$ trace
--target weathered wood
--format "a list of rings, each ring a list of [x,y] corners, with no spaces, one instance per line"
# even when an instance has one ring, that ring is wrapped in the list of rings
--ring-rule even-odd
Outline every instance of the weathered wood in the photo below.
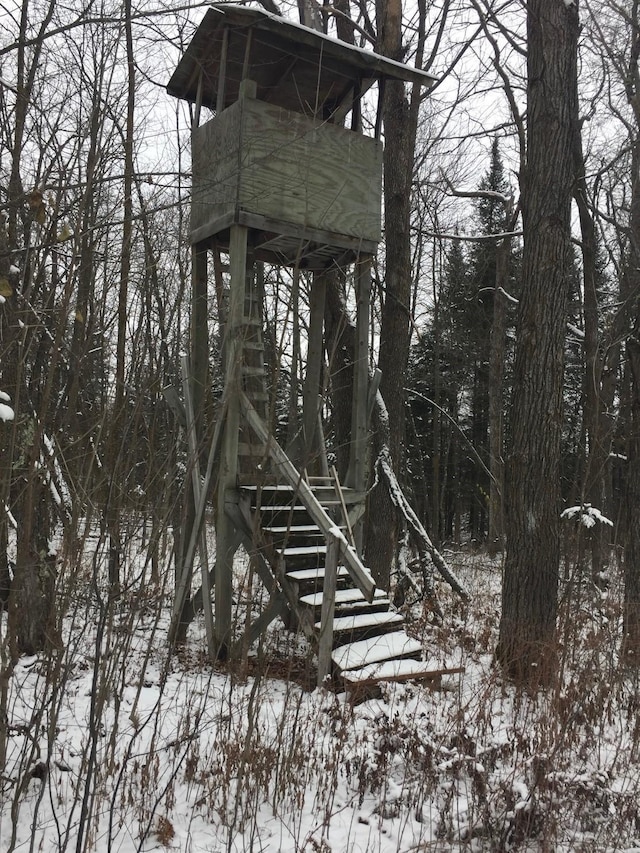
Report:
[[[369,571],[362,563],[356,552],[352,549],[316,498],[311,489],[301,477],[294,465],[269,431],[245,394],[240,391],[240,400],[244,414],[251,427],[262,441],[268,445],[270,454],[279,471],[294,490],[314,521],[319,527],[325,536],[332,530],[339,534],[342,542],[342,556],[352,579],[367,601],[372,602],[376,587],[375,583]]]
[[[216,96],[216,113],[219,114],[224,108],[226,80],[226,68],[230,31],[226,27],[223,32],[220,56],[220,67]]]
[[[228,403],[226,394],[223,398],[210,449],[205,476],[200,496],[200,500],[197,505],[189,542],[182,568],[182,573],[176,589],[171,623],[168,636],[170,647],[175,644],[179,629],[181,616],[189,590],[192,573],[193,562],[199,534],[204,518],[207,497],[211,481],[214,461],[218,454],[222,441]],[[192,605],[191,611],[195,610]],[[211,572],[209,578],[211,583]]]
[[[336,468],[332,464],[330,471],[339,501],[342,514],[347,530],[349,541],[352,547],[356,548],[356,544],[352,527],[345,501],[343,492]]]
[[[327,535],[327,549],[325,567],[318,648],[318,668],[317,681],[318,687],[324,686],[326,679],[331,675],[331,655],[333,644],[333,628],[338,562],[340,551],[340,540],[330,531]]]
[[[185,406],[186,424],[194,503],[197,508],[200,504],[202,495],[202,488],[200,472],[199,451],[193,401],[191,392],[189,362],[188,356],[184,355],[181,358],[181,365]],[[213,617],[209,579],[209,564],[205,528],[201,525],[199,536],[199,547],[201,563],[202,581],[202,596],[208,654],[211,659],[215,659]]]
[[[193,405],[197,435],[202,435],[205,395],[208,383],[209,338],[208,333],[208,255],[206,247],[201,244],[195,244],[192,249],[192,290],[191,313],[191,385],[193,396]]]
[[[219,473],[218,496],[218,508],[216,524],[215,615],[215,638],[219,656],[226,657],[231,636],[232,588],[232,572],[236,541],[235,532],[230,517],[224,510],[227,498],[227,490],[235,488],[238,470],[238,450],[240,423],[239,395],[241,384],[242,347],[241,334],[247,271],[247,230],[239,226],[232,226],[230,240],[230,294],[228,320],[225,331],[224,349],[226,358],[225,389],[228,396],[228,408]]]
[[[293,223],[301,228],[317,229],[377,242],[381,235],[381,177],[382,147],[380,142],[329,123],[325,123],[245,96],[209,122],[196,129],[193,136],[193,185],[192,228],[195,232],[231,211],[242,210],[272,219]]]

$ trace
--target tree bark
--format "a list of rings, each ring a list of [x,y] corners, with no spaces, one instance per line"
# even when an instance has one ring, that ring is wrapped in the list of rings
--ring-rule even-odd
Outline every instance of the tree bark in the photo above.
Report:
[[[640,527],[637,516],[640,505],[640,171],[640,155],[637,139],[632,149],[632,182],[628,256],[626,260],[623,283],[623,294],[625,301],[630,307],[630,331],[626,341],[626,364],[628,380],[628,416],[626,425],[627,461],[625,475],[624,502],[624,599],[622,652],[625,663],[640,667]],[[635,102],[637,124],[640,129],[640,104]],[[640,52],[640,36],[636,34],[635,41]]]
[[[521,176],[524,238],[523,269],[523,290],[518,320],[512,423],[512,445],[507,472],[507,546],[502,597],[502,611],[497,656],[507,675],[531,687],[550,684],[555,671],[557,595],[560,557],[560,477],[565,315],[567,311],[571,257],[570,213],[573,182],[573,139],[577,92],[577,41],[579,29],[577,7],[560,1],[530,0],[527,7],[528,54],[528,97],[527,160]]]
[[[390,431],[390,452],[395,470],[402,470],[405,414],[405,382],[410,340],[411,270],[410,222],[413,157],[417,126],[418,98],[406,98],[403,82],[390,80],[386,83],[383,116],[385,139],[384,165],[385,243],[385,291],[380,338],[379,368],[383,372],[380,389],[388,410]],[[367,543],[366,556],[377,582],[385,589],[389,588],[391,567],[398,532],[396,514],[386,490],[379,487],[372,492],[369,502],[366,539]],[[377,0],[378,52],[401,62],[403,58],[402,33],[402,0]],[[375,453],[382,449],[379,441]]]

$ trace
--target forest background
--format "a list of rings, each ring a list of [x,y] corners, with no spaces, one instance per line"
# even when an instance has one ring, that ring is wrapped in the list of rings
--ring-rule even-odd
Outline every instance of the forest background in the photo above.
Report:
[[[439,79],[429,92],[388,92],[386,112],[386,244],[375,265],[372,367],[382,366],[382,390],[390,416],[390,447],[404,488],[437,545],[506,555],[498,655],[508,675],[534,686],[550,682],[558,659],[558,590],[585,583],[604,591],[617,575],[623,581],[619,647],[624,666],[636,665],[640,640],[640,460],[639,237],[640,23],[636,2],[557,3],[486,2],[398,3],[337,0],[332,4],[260,4],[424,69]],[[0,699],[4,709],[19,656],[61,649],[68,606],[87,577],[76,570],[96,529],[92,582],[106,618],[127,588],[126,553],[134,519],[144,525],[145,564],[132,586],[159,583],[180,556],[187,458],[184,431],[170,399],[181,387],[180,354],[189,344],[191,262],[188,235],[190,118],[184,104],[172,103],[163,89],[207,4],[24,2],[4,2],[0,65],[0,492],[0,598],[9,610],[2,621]],[[265,269],[268,350],[279,385],[275,432],[283,437],[295,430],[302,359],[298,336],[307,314],[305,278],[297,296],[298,331],[283,321],[291,312],[293,287],[283,272]],[[380,576],[404,561],[401,528],[380,523],[388,510],[372,494],[367,555]],[[329,376],[325,419],[340,464],[340,401]],[[221,379],[215,350],[211,353],[207,424],[211,430]],[[559,223],[559,238],[532,261],[533,236],[549,233]],[[218,341],[221,321],[211,300],[210,337]],[[536,209],[536,187],[545,200],[558,193],[553,210]],[[348,311],[351,283],[344,280],[344,305]],[[535,104],[543,79],[547,102]],[[6,716],[0,723],[0,741],[8,737]]]

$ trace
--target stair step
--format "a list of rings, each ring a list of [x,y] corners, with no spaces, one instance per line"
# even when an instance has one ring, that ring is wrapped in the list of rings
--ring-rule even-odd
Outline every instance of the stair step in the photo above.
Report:
[[[305,557],[316,557],[325,556],[327,548],[325,544],[318,544],[316,545],[294,546],[286,547],[282,549],[276,549],[278,555],[285,559],[295,559]]]
[[[254,367],[246,365],[243,365],[241,371],[243,376],[248,377],[260,377],[265,376],[265,370],[263,366],[258,366]]]
[[[243,349],[247,350],[256,351],[261,351],[265,348],[262,342],[258,341],[243,340],[242,345]]]
[[[286,572],[286,577],[292,581],[299,583],[315,581],[323,581],[325,574],[325,567],[320,567],[295,570]],[[339,566],[337,570],[337,578],[342,578],[349,577],[348,570],[343,566]]]
[[[261,504],[258,509],[262,512],[285,512],[289,511],[294,512],[307,512],[305,505],[277,504]]]
[[[424,662],[413,659],[396,659],[366,665],[360,668],[347,670],[342,674],[347,687],[357,688],[376,684],[382,681],[390,681],[395,682],[412,681],[440,680],[442,675],[457,674],[464,672],[464,666],[443,666],[434,662]]]
[[[350,633],[370,628],[377,628],[380,635],[384,629],[390,629],[395,626],[397,629],[404,621],[403,616],[397,613],[385,612],[373,612],[334,618],[333,623],[333,630],[334,634],[341,633]],[[321,621],[315,623],[316,629],[320,630],[321,626]]]
[[[422,653],[422,644],[411,638],[403,631],[398,631],[343,645],[333,650],[332,655],[333,662],[340,671],[356,669],[379,662],[404,658],[411,658]]]
[[[302,525],[264,525],[262,529],[274,535],[280,535],[287,534],[290,536],[314,534],[314,533],[321,537],[323,535],[317,525],[311,524],[306,524]]]
[[[349,589],[337,590],[335,598],[336,608],[347,605],[354,604],[361,604],[370,606],[360,591],[354,587]],[[313,594],[305,595],[300,598],[300,602],[304,605],[310,607],[321,607],[322,603],[323,593],[319,592]],[[374,593],[374,598],[373,605],[390,604],[387,594],[384,590],[376,589]]]

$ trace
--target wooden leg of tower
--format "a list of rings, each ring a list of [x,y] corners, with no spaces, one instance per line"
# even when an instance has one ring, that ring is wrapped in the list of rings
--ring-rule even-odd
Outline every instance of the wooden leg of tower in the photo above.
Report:
[[[192,292],[191,339],[192,343],[191,360],[191,386],[196,429],[195,433],[199,438],[203,437],[203,427],[205,395],[208,384],[209,338],[208,333],[208,296],[207,277],[208,273],[207,250],[203,244],[197,244],[193,246],[192,269]]]
[[[227,657],[231,642],[232,610],[232,581],[233,559],[238,543],[235,527],[225,508],[227,502],[232,498],[231,491],[236,488],[238,468],[238,449],[240,422],[239,393],[241,378],[242,344],[240,338],[242,323],[247,265],[247,228],[235,225],[231,227],[229,254],[230,260],[230,301],[225,333],[224,349],[226,358],[225,373],[225,389],[228,405],[220,463],[218,491],[216,537],[215,594],[215,640],[218,657]]]

